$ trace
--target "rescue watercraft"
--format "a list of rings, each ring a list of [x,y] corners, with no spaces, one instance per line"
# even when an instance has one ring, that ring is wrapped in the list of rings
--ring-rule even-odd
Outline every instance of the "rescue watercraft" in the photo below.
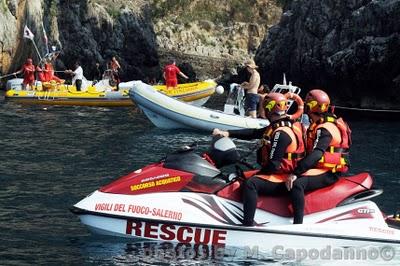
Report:
[[[371,199],[380,194],[382,190],[372,189],[373,179],[369,172],[341,178],[338,182],[328,187],[308,193],[305,198],[306,202],[304,224],[292,225],[292,208],[288,196],[272,197],[259,197],[255,219],[256,226],[242,226],[243,215],[241,197],[241,185],[244,179],[254,174],[256,170],[242,171],[243,163],[238,161],[236,147],[230,139],[223,138],[213,142],[211,150],[201,155],[192,148],[186,147],[170,154],[161,160],[130,173],[95,191],[70,208],[90,230],[96,233],[129,238],[135,238],[193,244],[251,247],[257,246],[261,250],[269,251],[278,244],[287,248],[321,247],[321,243],[335,247],[358,247],[369,245],[400,247],[400,218],[385,216]],[[221,167],[234,163],[237,171],[224,173]]]
[[[236,84],[232,84],[224,107],[224,111],[210,109],[204,107],[192,106],[169,97],[159,92],[151,86],[142,82],[135,82],[133,88],[129,93],[133,101],[137,104],[152,123],[159,128],[168,129],[186,129],[206,131],[210,131],[216,128],[227,130],[250,128],[261,128],[268,125],[269,121],[265,119],[253,118],[245,116],[243,104],[244,92],[242,88]],[[271,92],[280,92],[284,93],[291,92],[298,94],[301,90],[297,87],[290,84],[276,84]]]

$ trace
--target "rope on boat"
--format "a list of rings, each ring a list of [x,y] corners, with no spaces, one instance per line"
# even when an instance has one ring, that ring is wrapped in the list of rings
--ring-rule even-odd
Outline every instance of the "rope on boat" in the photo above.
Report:
[[[400,110],[381,109],[377,109],[361,108],[348,107],[340,106],[335,106],[335,108],[337,108],[345,110],[362,111],[374,112],[391,113],[400,113]]]

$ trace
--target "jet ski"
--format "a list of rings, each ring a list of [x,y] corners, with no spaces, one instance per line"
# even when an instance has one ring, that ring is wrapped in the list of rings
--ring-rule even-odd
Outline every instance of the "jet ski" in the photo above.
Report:
[[[255,218],[255,226],[242,226],[243,208],[241,197],[241,188],[245,179],[255,174],[257,170],[245,167],[252,167],[239,154],[233,141],[228,138],[213,139],[211,147],[206,153],[199,153],[195,147],[186,147],[168,154],[165,158],[130,173],[95,191],[74,205],[71,209],[89,229],[95,233],[124,237],[192,244],[241,247],[257,247],[261,250],[269,251],[278,245],[290,248],[321,247],[321,244],[336,247],[358,247],[368,245],[386,246],[393,245],[400,248],[400,216],[385,216],[374,202],[370,199],[382,193],[382,190],[372,188],[374,178],[368,173],[360,173],[356,175],[344,177],[331,186],[307,193],[305,197],[305,211],[304,224],[293,225],[291,201],[287,195],[276,197],[259,196]]]

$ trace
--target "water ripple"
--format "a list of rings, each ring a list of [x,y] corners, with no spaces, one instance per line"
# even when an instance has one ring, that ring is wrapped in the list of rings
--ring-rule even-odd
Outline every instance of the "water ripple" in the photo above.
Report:
[[[157,129],[135,108],[44,107],[19,105],[11,102],[5,102],[0,105],[0,231],[0,256],[2,265],[46,265],[50,264],[87,265],[263,265],[301,265],[295,262],[276,261],[269,259],[256,259],[226,255],[221,258],[207,256],[201,259],[193,258],[166,261],[155,256],[145,256],[145,247],[152,244],[141,241],[123,241],[91,235],[73,214],[69,212],[69,207],[97,188],[108,183],[118,177],[164,157],[168,152],[199,140],[199,150],[207,150],[210,136],[187,131],[174,130],[170,131]],[[398,171],[400,159],[397,142],[400,123],[395,122],[378,124],[355,122],[352,124],[354,139],[352,150],[353,172],[371,171],[375,178],[377,186],[384,188],[386,192],[377,200],[385,212],[391,212],[398,207],[398,186],[399,182]],[[253,146],[247,142],[237,142],[241,151],[246,151]],[[317,264],[303,262],[302,265],[315,265]]]

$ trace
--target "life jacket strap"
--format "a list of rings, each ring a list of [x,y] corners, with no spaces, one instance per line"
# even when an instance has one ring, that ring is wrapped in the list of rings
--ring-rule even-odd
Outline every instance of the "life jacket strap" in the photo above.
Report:
[[[271,140],[270,139],[270,137],[275,130],[280,127],[284,127],[286,126],[292,128],[293,124],[289,121],[285,120],[280,120],[270,125],[265,132],[263,136],[263,139],[267,141]]]
[[[305,157],[306,155],[306,153],[304,152],[302,153],[285,153],[284,158],[289,160],[300,159]]]
[[[348,148],[338,148],[333,146],[329,146],[327,150],[328,152],[333,153],[341,153],[346,154],[344,153],[349,153],[350,149]]]

